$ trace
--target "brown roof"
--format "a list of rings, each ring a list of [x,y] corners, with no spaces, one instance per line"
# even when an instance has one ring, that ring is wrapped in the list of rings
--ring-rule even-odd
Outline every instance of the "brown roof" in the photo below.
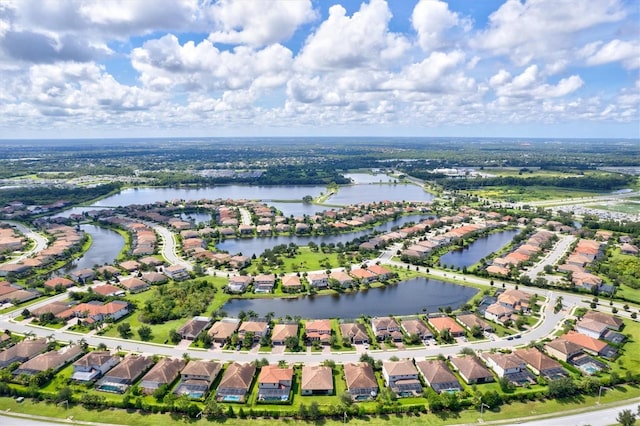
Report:
[[[418,373],[417,369],[411,360],[407,359],[408,360],[394,361],[383,361],[383,368],[389,376],[417,375]]]
[[[596,311],[589,311],[583,315],[583,320],[590,320],[594,321],[599,322],[606,325],[607,327],[612,328],[617,330],[622,326],[623,322],[620,318],[604,313]]]
[[[455,357],[451,359],[451,362],[454,366],[466,380],[474,381],[482,378],[493,377],[491,373],[480,361],[476,356],[466,356],[462,357]]]
[[[293,377],[293,368],[282,368],[277,365],[266,365],[261,368],[261,370],[258,381],[260,383],[264,383],[277,384],[284,381],[292,381]]]
[[[282,277],[282,285],[285,287],[297,287],[301,286],[301,282],[299,277],[296,275],[292,275],[290,276],[286,276]]]
[[[164,384],[170,384],[177,378],[180,371],[184,368],[186,362],[182,359],[163,358],[148,371],[142,378],[142,382],[149,381]]]
[[[46,280],[44,284],[47,287],[53,288],[59,285],[63,286],[64,287],[70,287],[74,285],[73,281],[67,278],[61,277],[56,277]]]
[[[461,326],[456,323],[452,318],[448,317],[436,317],[434,318],[429,318],[429,323],[433,325],[433,326],[438,332],[442,332],[445,328],[449,330],[452,334],[456,334],[463,333],[464,331]]]
[[[449,369],[445,362],[441,360],[425,360],[416,362],[417,367],[425,378],[428,383],[432,386],[439,383],[449,383],[458,381],[453,373]]]
[[[235,362],[228,366],[217,389],[226,389],[230,388],[235,389],[244,389],[248,390],[255,374],[256,369],[254,365],[249,363],[243,364]]]
[[[27,361],[20,365],[17,370],[21,371],[23,370],[44,372],[49,369],[56,370],[66,363],[74,359],[82,354],[82,347],[78,345],[64,347],[59,350],[50,351],[39,355],[30,360]]]
[[[272,341],[283,341],[289,337],[297,337],[298,329],[298,324],[276,324],[273,329],[272,334]]]
[[[47,344],[46,339],[42,338],[33,340],[29,339],[20,342],[7,350],[0,352],[0,363],[10,360],[16,357],[24,358],[28,359],[43,351],[47,348]]]
[[[357,323],[346,323],[340,325],[340,330],[343,337],[349,337],[353,339],[351,340],[370,339],[363,324]]]
[[[333,390],[334,388],[332,372],[331,368],[327,366],[313,366],[305,365],[302,369],[301,390]]]
[[[153,364],[152,359],[142,356],[128,355],[125,359],[106,374],[105,377],[112,377],[126,379],[130,381],[134,380]]]
[[[34,309],[30,311],[33,316],[37,317],[43,314],[48,313],[52,313],[54,316],[68,309],[67,303],[59,301],[54,301],[43,306],[39,308]]]
[[[415,318],[413,319],[407,319],[402,321],[402,325],[405,330],[408,334],[427,335],[432,335],[432,332],[430,330],[422,320]]]
[[[208,330],[208,334],[212,337],[216,339],[225,339],[231,336],[237,330],[240,323],[233,321],[218,321]]]
[[[221,363],[217,362],[208,361],[200,360],[192,360],[181,370],[181,375],[186,376],[186,375],[197,376],[204,376],[209,377],[213,379],[217,376],[222,368]]]
[[[599,353],[607,347],[607,344],[599,340],[590,337],[585,335],[570,331],[570,332],[560,337],[566,340],[570,341],[582,347]]]
[[[344,370],[346,383],[349,390],[356,389],[360,389],[377,388],[377,383],[372,366],[365,362],[361,362],[357,363],[348,363],[344,364]]]
[[[73,364],[74,366],[83,367],[87,367],[97,365],[102,365],[106,363],[109,359],[116,358],[120,359],[108,351],[94,351],[88,353]]]
[[[565,339],[561,338],[557,338],[545,344],[545,346],[553,349],[561,353],[566,355],[570,355],[581,351],[582,347],[575,343]]]
[[[527,349],[519,349],[514,352],[518,357],[524,361],[529,365],[540,372],[551,369],[562,368],[562,366],[556,361],[535,348],[531,348]]]
[[[148,283],[147,283],[139,278],[135,277],[130,278],[119,281],[121,285],[129,290],[131,290],[144,287],[148,287]]]
[[[246,332],[263,333],[268,326],[267,322],[261,321],[244,321],[240,326],[239,330],[242,334],[242,332]]]
[[[515,368],[524,364],[523,360],[514,354],[510,353],[485,353],[481,355],[486,359],[492,360],[496,365],[504,370]]]
[[[330,320],[326,319],[322,319],[320,320],[315,320],[306,322],[305,327],[306,331],[309,332],[309,330],[316,331],[326,331],[331,332],[331,324]]]
[[[210,323],[210,319],[207,317],[194,317],[177,330],[177,333],[181,335],[191,335],[196,336],[207,327]]]
[[[489,323],[483,320],[474,314],[466,314],[462,315],[459,315],[456,317],[457,321],[461,323],[469,329],[470,329],[477,325],[479,327],[483,330],[490,327]]]

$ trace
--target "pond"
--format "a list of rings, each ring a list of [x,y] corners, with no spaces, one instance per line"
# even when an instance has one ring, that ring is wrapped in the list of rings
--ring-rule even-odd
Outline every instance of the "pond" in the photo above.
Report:
[[[122,236],[112,230],[92,225],[81,225],[80,228],[92,237],[92,243],[90,247],[84,255],[65,268],[66,272],[87,268],[92,268],[96,265],[112,264],[115,260],[124,246],[124,240]]]
[[[368,184],[389,182],[393,182],[394,178],[383,173],[347,173],[343,175],[349,179],[351,179],[354,184]]]
[[[340,186],[337,193],[331,196],[326,202],[330,204],[343,205],[377,202],[385,200],[390,201],[419,201],[424,202],[432,200],[434,197],[419,186],[411,184],[367,184],[365,185],[352,185]]]
[[[217,249],[233,254],[241,253],[246,256],[259,255],[263,253],[265,249],[270,249],[277,245],[293,243],[299,246],[307,246],[309,242],[313,242],[319,245],[323,243],[328,244],[332,243],[336,244],[340,242],[345,243],[351,241],[356,238],[369,235],[375,230],[382,232],[390,231],[394,227],[400,227],[410,222],[418,222],[431,216],[412,215],[404,216],[377,226],[372,229],[341,234],[334,235],[312,236],[283,236],[243,239],[228,239],[215,245]]]
[[[357,318],[362,315],[375,316],[420,314],[426,312],[437,312],[438,308],[450,306],[455,309],[466,303],[477,293],[477,289],[472,288],[428,278],[418,277],[393,285],[345,294],[326,296],[306,296],[290,299],[281,298],[269,299],[233,299],[226,303],[222,308],[228,315],[237,317],[240,311],[253,311],[262,317],[273,311],[276,317],[295,316],[312,319],[335,318]]]
[[[476,263],[481,259],[494,252],[499,250],[511,241],[521,230],[513,229],[515,230],[506,230],[501,232],[497,232],[478,239],[464,248],[452,251],[440,257],[440,263],[443,265],[452,265],[457,268],[468,267]]]

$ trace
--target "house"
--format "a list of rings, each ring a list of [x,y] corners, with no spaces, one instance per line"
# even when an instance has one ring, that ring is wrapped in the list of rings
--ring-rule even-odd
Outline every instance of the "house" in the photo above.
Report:
[[[189,273],[185,265],[176,264],[164,268],[164,274],[170,278],[177,281],[179,280],[183,280],[189,277]]]
[[[294,324],[276,324],[273,328],[271,339],[273,345],[285,345],[287,338],[293,337],[297,339],[298,337],[298,323]]]
[[[624,243],[620,248],[622,254],[629,255],[637,255],[639,252],[639,248],[634,245],[628,243]]]
[[[117,320],[129,313],[129,306],[128,302],[116,300],[103,304],[100,302],[96,301],[85,303],[81,303],[70,308],[56,315],[57,318],[68,319],[73,317],[86,318],[83,322],[91,324],[109,319]]]
[[[615,358],[617,354],[617,350],[604,342],[586,335],[570,331],[570,332],[560,337],[581,346],[584,351],[590,354],[610,359]]]
[[[20,342],[4,351],[0,352],[0,368],[4,368],[15,362],[24,362],[32,358],[46,350],[48,345],[45,338],[40,338],[38,339],[27,339]]]
[[[120,357],[113,355],[108,351],[94,351],[88,353],[73,364],[73,372],[71,379],[82,382],[89,382],[99,378],[120,362]]]
[[[567,340],[561,338],[557,338],[549,342],[544,345],[544,349],[547,353],[555,358],[565,362],[569,362],[572,358],[583,353],[581,346],[577,344]]]
[[[240,320],[233,318],[223,318],[222,320],[215,322],[211,328],[208,331],[209,336],[211,336],[214,342],[223,344],[227,342],[235,332],[238,328],[240,324]]]
[[[477,356],[463,356],[461,357],[454,357],[450,359],[451,363],[453,367],[467,384],[475,384],[486,383],[494,381],[494,378],[492,374],[482,363]]]
[[[216,397],[216,401],[231,402],[244,402],[254,377],[257,368],[251,363],[242,364],[235,362],[228,366],[217,388]]]
[[[195,340],[201,332],[205,329],[211,324],[211,319],[208,317],[198,316],[193,318],[177,330],[177,332],[181,337],[182,339],[191,340]]]
[[[360,362],[356,363],[344,363],[344,372],[347,389],[352,398],[357,401],[375,398],[378,391],[378,386],[372,366],[368,363],[364,362]]]
[[[350,275],[345,272],[341,271],[334,271],[330,274],[329,278],[338,282],[338,284],[342,287],[348,287],[352,286],[354,282]]]
[[[141,279],[136,277],[130,277],[132,278],[124,279],[120,280],[120,285],[126,289],[131,293],[138,293],[149,289],[149,284]]]
[[[254,277],[254,293],[271,293],[275,287],[276,279],[275,274],[261,274]]]
[[[253,337],[254,342],[258,342],[261,338],[267,336],[269,331],[269,324],[265,321],[245,321],[241,323],[238,331],[238,335],[241,340],[244,340],[246,333],[253,333],[254,339]]]
[[[297,275],[290,275],[282,277],[282,287],[283,291],[288,292],[295,292],[300,291],[302,287],[300,279]]]
[[[462,314],[457,316],[456,319],[459,323],[463,325],[467,330],[471,331],[475,327],[477,327],[484,332],[493,332],[493,327],[488,323],[477,316],[477,315],[469,313],[471,314]]]
[[[309,273],[306,278],[310,286],[317,288],[324,288],[328,287],[329,279],[328,275],[325,273]]]
[[[142,275],[143,280],[151,285],[158,285],[166,283],[168,281],[168,277],[165,275],[161,273],[157,272],[147,272]]]
[[[315,320],[306,322],[305,327],[305,334],[306,340],[310,342],[315,341],[319,341],[323,344],[330,344],[332,329],[330,320],[326,319],[321,320]]]
[[[381,266],[376,264],[372,264],[372,265],[367,266],[367,270],[371,272],[376,275],[378,280],[383,281],[392,278],[393,274],[391,271]]]
[[[124,270],[130,273],[139,270],[141,266],[139,262],[133,260],[130,260],[119,263],[119,266]]]
[[[428,320],[429,322],[440,335],[445,329],[448,329],[452,337],[457,337],[464,336],[464,332],[463,328],[450,317],[445,316],[443,317],[430,317]]]
[[[121,296],[125,294],[125,291],[118,287],[114,286],[110,284],[102,284],[93,287],[92,289],[94,293],[99,294],[103,296]]]
[[[383,364],[382,373],[387,387],[388,387],[397,394],[402,396],[415,395],[413,396],[422,394],[422,385],[419,378],[419,374],[411,359],[406,360],[396,361],[384,361]]]
[[[258,379],[258,401],[289,401],[290,393],[294,375],[293,368],[282,368],[277,365],[264,365],[261,369]]]
[[[377,275],[367,269],[355,268],[350,271],[350,275],[357,280],[363,283],[369,283],[373,282],[377,280]]]
[[[181,371],[187,363],[182,359],[163,358],[157,363],[143,376],[139,385],[143,392],[147,394],[151,394],[161,386],[172,384],[176,379]]]
[[[513,289],[507,289],[498,296],[498,302],[504,306],[510,308],[514,310],[520,310],[527,311],[529,308],[530,294],[524,292],[519,290]]]
[[[493,303],[486,308],[484,314],[485,318],[499,323],[504,324],[512,319],[514,312],[511,308],[504,306],[499,303]]]
[[[306,365],[302,367],[301,386],[301,395],[305,396],[314,395],[332,395],[334,392],[334,386],[332,370],[330,367],[318,365],[314,366]]]
[[[343,337],[348,337],[352,344],[360,344],[369,343],[369,338],[368,334],[364,325],[359,323],[345,323],[340,325],[340,332]]]
[[[426,360],[416,362],[416,366],[426,383],[434,389],[437,393],[455,391],[460,391],[462,388],[459,382],[443,360]]]
[[[92,280],[95,276],[95,272],[91,269],[86,268],[84,269],[76,270],[69,273],[70,276],[75,280],[81,283],[85,283],[89,280]]]
[[[38,355],[31,359],[23,363],[11,373],[15,376],[22,374],[33,375],[49,370],[55,373],[65,365],[82,355],[82,347],[78,345],[74,345],[64,347],[59,350],[54,350]]]
[[[153,363],[153,359],[143,356],[130,355],[104,375],[97,383],[97,390],[102,391],[116,393],[124,393],[129,386],[130,386],[149,369]]]
[[[74,285],[74,281],[71,280],[67,278],[61,277],[54,277],[49,279],[44,282],[44,286],[52,289],[57,287],[60,286],[64,288],[68,288]]]
[[[527,349],[520,349],[515,351],[514,354],[524,361],[529,369],[536,375],[540,375],[548,379],[552,380],[568,376],[567,372],[562,367],[560,363],[535,348],[529,348]]]
[[[391,317],[381,317],[371,319],[372,329],[377,340],[382,341],[388,338],[394,341],[402,341],[403,335],[400,326],[396,320]]]
[[[433,334],[431,331],[423,321],[417,318],[413,319],[406,319],[402,321],[401,325],[402,327],[408,335],[417,335],[420,339],[425,340],[433,338]]]
[[[532,384],[536,383],[536,379],[526,368],[526,362],[513,353],[483,353],[482,357],[490,368],[500,377],[505,377],[514,385]]]
[[[584,334],[597,339],[601,338],[606,334],[608,330],[620,331],[624,323],[620,318],[604,313],[596,311],[589,311],[576,323],[576,330],[580,333]]]
[[[181,379],[174,392],[177,395],[186,395],[191,398],[198,399],[205,397],[210,388],[222,369],[222,364],[218,362],[214,362],[201,360],[190,360],[186,366],[181,370],[180,375]]]
[[[68,306],[67,302],[59,301],[54,301],[35,309],[31,310],[31,315],[36,318],[49,313],[55,316],[62,312],[67,310]]]
[[[230,260],[229,259],[229,264],[232,268],[236,269],[240,269],[248,265],[251,261],[249,257],[241,255],[235,255],[237,256],[232,256]]]
[[[253,282],[253,278],[250,276],[237,275],[239,276],[233,276],[229,277],[229,280],[227,286],[227,290],[231,293],[241,293],[245,292],[249,285]]]

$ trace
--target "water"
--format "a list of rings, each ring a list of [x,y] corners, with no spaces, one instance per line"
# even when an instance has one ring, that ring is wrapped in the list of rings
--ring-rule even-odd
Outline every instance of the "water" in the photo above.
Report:
[[[307,215],[311,216],[317,213],[327,210],[331,210],[331,207],[321,205],[290,202],[269,202],[268,205],[275,207],[278,211],[279,209],[286,218],[292,216],[297,217],[301,217]]]
[[[440,263],[443,265],[454,265],[454,267],[468,267],[476,263],[488,255],[500,249],[510,242],[520,231],[518,230],[508,230],[500,232],[494,233],[478,239],[468,246],[462,249],[452,251],[440,257]]]
[[[336,194],[332,196],[328,199],[327,203],[339,205],[344,205],[376,202],[384,200],[393,201],[418,201],[425,202],[434,199],[433,195],[425,191],[419,186],[411,184],[368,184],[366,185],[353,185],[341,186]]]
[[[277,245],[293,243],[299,246],[307,246],[311,241],[319,245],[322,243],[329,244],[331,243],[336,244],[340,242],[344,243],[349,242],[356,238],[369,235],[375,230],[382,232],[390,231],[394,227],[400,227],[410,222],[418,222],[427,218],[427,216],[415,215],[410,215],[379,225],[372,229],[336,235],[310,236],[281,236],[246,239],[229,239],[217,244],[216,247],[220,250],[233,254],[241,253],[246,256],[259,255],[263,253],[265,249],[270,249]]]
[[[345,177],[352,180],[354,184],[369,184],[389,182],[393,182],[394,178],[391,177],[383,173],[372,174],[366,173],[348,173],[344,175]]]
[[[182,213],[181,215],[180,213],[180,218],[185,221],[190,221],[192,218],[196,224],[204,223],[205,224],[210,224],[208,223],[212,220],[212,216],[211,213]]]
[[[82,257],[74,261],[70,267],[66,268],[67,272],[77,270],[88,268],[92,268],[96,265],[110,264],[114,262],[117,257],[124,246],[124,239],[117,233],[111,230],[92,225],[85,224],[80,226],[81,229],[92,237],[92,244]]]
[[[438,308],[450,306],[455,309],[466,303],[477,293],[477,289],[445,282],[438,280],[419,277],[393,285],[345,294],[326,296],[308,296],[291,299],[232,299],[221,308],[230,316],[237,316],[240,311],[254,311],[260,316],[264,316],[271,312],[277,317],[283,317],[287,315],[313,319],[334,318],[357,318],[362,315],[375,316],[398,315],[409,315],[427,312],[437,312]]]

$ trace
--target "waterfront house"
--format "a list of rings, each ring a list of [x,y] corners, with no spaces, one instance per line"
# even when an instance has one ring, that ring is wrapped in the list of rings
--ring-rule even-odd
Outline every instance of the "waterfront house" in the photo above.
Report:
[[[254,293],[269,293],[273,292],[275,286],[276,280],[276,276],[273,274],[261,274],[254,277]]]
[[[381,317],[379,318],[373,318],[371,321],[372,329],[377,340],[382,341],[388,338],[396,342],[402,341],[403,335],[399,324],[394,318],[390,317]]]
[[[332,329],[330,320],[326,319],[319,320],[307,321],[305,325],[305,334],[307,342],[319,341],[323,344],[330,344]]]
[[[242,364],[235,362],[227,367],[217,389],[216,396],[216,401],[233,402],[244,402],[252,383],[256,370],[255,366],[250,363]]]
[[[317,288],[326,288],[328,285],[329,276],[325,273],[309,273],[306,278],[310,286]]]
[[[376,275],[378,280],[383,281],[389,279],[393,276],[393,272],[381,266],[376,264],[372,264],[372,265],[367,266],[367,270],[371,272]]]
[[[348,337],[352,344],[360,344],[369,343],[369,338],[368,334],[364,325],[359,323],[345,323],[340,325],[340,332],[343,337]]]
[[[288,292],[297,292],[301,290],[302,286],[300,279],[297,275],[290,275],[282,277],[282,287],[283,291]]]
[[[235,318],[223,318],[222,320],[215,322],[211,328],[208,331],[209,336],[211,336],[214,342],[223,344],[227,342],[238,328],[240,324],[240,320]]]
[[[408,335],[417,335],[420,339],[425,340],[433,338],[433,334],[424,322],[420,319],[416,318],[402,320],[401,326],[405,331]]]
[[[242,322],[239,328],[238,333],[239,338],[242,340],[245,338],[246,333],[252,332],[254,336],[253,341],[257,342],[263,337],[267,336],[269,332],[269,324],[265,321],[255,321],[251,320]]]
[[[287,338],[293,337],[298,338],[298,324],[281,324],[277,324],[273,327],[271,339],[273,345],[285,345]]]
[[[87,382],[95,380],[103,375],[120,362],[120,357],[113,355],[108,351],[94,351],[88,353],[73,364],[73,372],[71,379],[81,382]]]
[[[463,389],[454,375],[443,360],[439,360],[426,360],[416,362],[416,366],[426,383],[434,389],[438,393],[444,392],[459,391]]]
[[[222,364],[218,362],[199,360],[190,360],[186,366],[180,371],[180,382],[176,387],[174,393],[177,395],[186,395],[192,398],[197,399],[205,397],[210,388],[222,369]]]
[[[358,401],[372,399],[377,395],[378,390],[378,386],[373,369],[369,363],[363,362],[357,363],[344,363],[344,372],[347,389],[354,400]]]
[[[367,269],[355,268],[350,271],[350,275],[356,279],[363,283],[371,283],[377,280],[377,275]]]
[[[289,400],[294,373],[292,368],[282,368],[277,365],[264,365],[261,369],[258,379],[258,401],[285,401]]]
[[[227,288],[228,292],[233,293],[241,293],[245,292],[248,287],[253,281],[253,277],[249,276],[240,275],[236,276],[230,276],[228,281]]]
[[[422,394],[422,385],[419,378],[419,374],[411,359],[405,359],[407,360],[395,361],[384,361],[382,371],[386,386],[388,387],[398,395],[404,396],[413,395],[418,395]]]
[[[31,359],[23,363],[11,373],[15,376],[22,374],[33,375],[49,370],[54,373],[63,367],[63,366],[81,356],[83,352],[81,346],[77,345],[71,345],[60,349],[51,351],[38,355]]]
[[[464,332],[463,328],[450,317],[445,316],[443,317],[430,317],[428,320],[429,322],[440,335],[445,329],[448,329],[452,337],[457,337],[464,336]]]
[[[144,393],[151,394],[161,386],[172,384],[176,379],[186,363],[183,359],[163,358],[150,369],[142,378],[140,383],[140,387]]]
[[[301,394],[305,396],[312,395],[332,395],[334,391],[333,375],[330,367],[318,365],[313,366],[309,365],[302,366],[301,387]]]
[[[353,278],[350,275],[343,271],[332,271],[329,277],[331,279],[337,281],[337,282],[340,286],[344,288],[352,286],[354,282]]]
[[[492,374],[482,363],[477,356],[464,356],[460,357],[454,357],[450,360],[453,367],[467,384],[475,384],[486,383],[494,381],[494,378]]]

